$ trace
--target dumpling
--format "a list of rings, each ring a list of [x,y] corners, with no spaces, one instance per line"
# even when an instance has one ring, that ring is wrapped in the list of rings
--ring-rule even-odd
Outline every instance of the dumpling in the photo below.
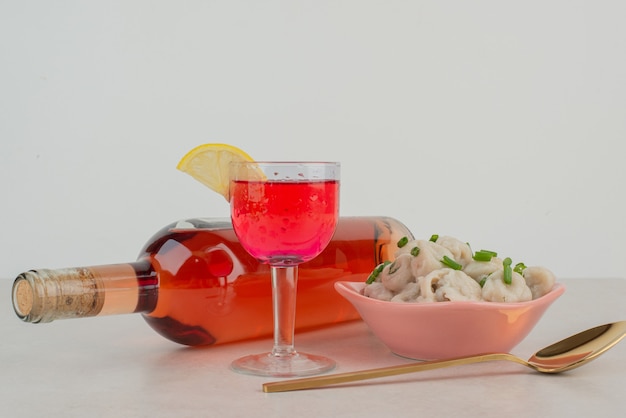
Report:
[[[427,275],[419,279],[420,289],[419,301],[427,302],[456,301],[479,301],[481,298],[481,287],[477,282],[462,271],[448,268],[443,268],[434,271]]]
[[[364,287],[363,292],[364,296],[380,300],[386,301],[390,301],[393,297],[394,293],[388,289],[380,282],[374,282]]]
[[[414,257],[409,254],[401,254],[391,263],[386,265],[381,272],[379,276],[380,280],[386,288],[394,292],[400,292],[409,283],[414,281],[411,264]]]
[[[524,269],[522,275],[527,285],[531,291],[533,299],[536,299],[550,292],[554,285],[556,279],[553,273],[544,267],[532,266]]]
[[[488,276],[482,288],[482,298],[487,301],[496,302],[505,302],[509,303],[514,302],[522,302],[532,300],[532,294],[523,277],[518,273],[513,271],[511,284],[506,284],[503,279],[504,274],[504,270],[498,270]]]
[[[472,251],[469,245],[456,238],[448,236],[441,236],[435,242],[440,245],[449,250],[452,254],[455,261],[460,264],[464,267],[473,261],[473,256]]]
[[[408,242],[406,245],[396,252],[397,256],[404,255],[409,255],[412,257],[411,262],[412,274],[416,279],[425,276],[431,272],[440,269],[444,266],[441,261],[445,255],[454,260],[453,254],[449,250],[442,246],[431,241],[421,240],[414,240]],[[417,247],[420,251],[415,255],[411,254]]]
[[[407,284],[405,288],[399,293],[394,296],[391,300],[393,302],[417,302],[420,292],[420,288],[419,284],[415,282],[412,282]]]
[[[477,261],[473,260],[466,265],[463,270],[467,274],[479,283],[483,278],[500,269],[503,269],[502,259],[494,257],[489,261]]]

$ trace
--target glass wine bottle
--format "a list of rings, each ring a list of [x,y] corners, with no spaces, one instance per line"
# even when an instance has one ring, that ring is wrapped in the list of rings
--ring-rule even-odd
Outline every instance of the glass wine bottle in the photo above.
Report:
[[[242,248],[235,235],[229,220],[196,218],[177,222],[163,228],[147,241],[136,262],[108,265],[59,269],[41,269],[24,272],[15,279],[12,292],[13,305],[17,316],[25,322],[42,323],[60,319],[131,313],[140,313],[155,331],[174,342],[191,346],[217,344],[272,335],[273,330],[271,291],[268,265],[259,263]],[[321,255],[300,266],[296,315],[296,330],[333,324],[358,318],[358,312],[334,290],[334,282],[340,280],[364,281],[375,266],[384,260],[393,258],[397,241],[404,236],[412,237],[411,233],[400,221],[387,217],[341,217],[331,242]]]

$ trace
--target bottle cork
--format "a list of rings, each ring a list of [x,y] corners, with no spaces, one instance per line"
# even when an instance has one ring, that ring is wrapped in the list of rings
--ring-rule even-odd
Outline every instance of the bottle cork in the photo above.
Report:
[[[48,322],[58,319],[95,316],[99,314],[104,304],[104,297],[103,286],[100,279],[93,274],[89,269],[81,268],[73,268],[71,269],[49,270],[45,269],[28,271],[17,277],[13,285],[12,293],[14,309],[19,318],[27,322]]]

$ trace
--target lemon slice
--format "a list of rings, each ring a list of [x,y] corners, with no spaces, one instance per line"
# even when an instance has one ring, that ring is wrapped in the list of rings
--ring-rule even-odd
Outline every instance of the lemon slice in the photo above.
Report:
[[[220,194],[228,201],[229,199],[229,164],[232,160],[237,162],[254,161],[249,155],[242,150],[232,145],[216,143],[210,143],[197,146],[188,152],[180,161],[177,166],[177,169],[189,175],[212,190]]]

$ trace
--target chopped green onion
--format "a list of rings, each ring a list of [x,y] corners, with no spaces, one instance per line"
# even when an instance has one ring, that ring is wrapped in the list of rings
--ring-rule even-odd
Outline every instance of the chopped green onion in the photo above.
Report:
[[[436,242],[438,240],[439,236],[440,235],[434,234],[430,237],[429,241],[434,242]]]
[[[401,238],[397,243],[398,248],[402,248],[403,247],[407,244],[409,240],[407,236],[405,236]]]
[[[377,266],[368,277],[367,281],[366,279],[366,284],[370,284],[374,282],[385,267],[387,265],[391,263],[390,261],[385,261]]]
[[[488,277],[489,276],[485,276],[480,280],[479,284],[481,288],[484,287],[485,284]]]
[[[410,254],[413,256],[418,256],[420,252],[420,248],[416,246],[412,248]]]
[[[513,270],[519,274],[522,274],[524,270],[527,266],[524,263],[520,262],[521,263],[517,263],[513,269]]]
[[[512,267],[511,269],[512,260],[508,257],[503,260],[504,273],[503,271],[503,280],[505,284],[511,284],[512,282]]]
[[[487,253],[489,254],[493,257],[497,257],[497,252],[489,250],[482,249],[479,251],[483,253]]]
[[[490,262],[493,257],[493,253],[489,251],[482,250],[475,253],[474,252],[473,258],[474,260],[479,261],[488,262],[489,260]]]
[[[368,277],[365,283],[368,284],[368,285],[373,283],[376,279],[378,275],[377,273],[376,275],[376,271],[373,271]]]
[[[462,265],[458,263],[454,260],[447,256],[444,256],[442,260],[441,259],[441,263],[455,270],[460,270],[462,269]]]

